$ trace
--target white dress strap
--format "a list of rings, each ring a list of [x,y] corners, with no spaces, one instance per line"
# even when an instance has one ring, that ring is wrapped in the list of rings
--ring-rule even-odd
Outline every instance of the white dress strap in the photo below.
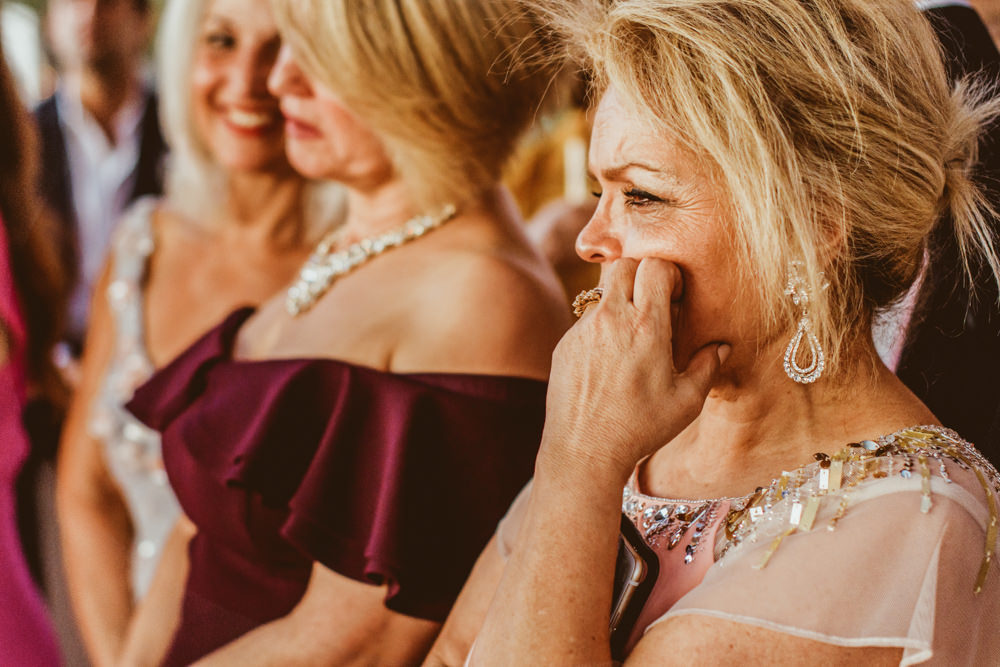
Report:
[[[133,417],[125,408],[136,388],[152,375],[154,368],[146,343],[145,320],[145,289],[150,257],[156,247],[152,219],[159,202],[156,197],[145,197],[134,203],[122,217],[114,235],[110,258],[110,280],[106,293],[114,331],[113,349],[93,403],[89,425],[90,434],[101,443],[109,470],[121,488],[128,507],[134,530],[132,569],[133,594],[138,600],[147,590],[168,533],[180,511],[163,468],[160,436]]]

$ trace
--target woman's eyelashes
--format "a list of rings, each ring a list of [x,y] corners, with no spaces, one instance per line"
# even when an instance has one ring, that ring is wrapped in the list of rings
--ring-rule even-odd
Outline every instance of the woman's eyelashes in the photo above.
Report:
[[[675,205],[676,201],[672,198],[655,195],[638,187],[632,185],[623,188],[621,191],[624,201],[626,207],[635,208],[645,207],[660,204]],[[604,191],[596,189],[590,192],[595,198],[599,199],[603,197]]]
[[[641,207],[659,203],[665,203],[664,199],[634,186],[632,186],[623,190],[623,194],[626,206],[631,207]]]
[[[236,39],[232,34],[225,31],[218,30],[208,32],[204,38],[205,44],[216,50],[229,50],[235,47],[236,43]]]

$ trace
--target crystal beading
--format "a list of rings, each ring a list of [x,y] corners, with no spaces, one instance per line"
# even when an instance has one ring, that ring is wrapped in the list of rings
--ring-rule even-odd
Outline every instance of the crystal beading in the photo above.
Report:
[[[813,331],[812,319],[809,314],[810,295],[805,282],[799,275],[799,269],[803,263],[796,261],[790,262],[788,281],[784,293],[792,298],[793,304],[799,308],[801,313],[796,332],[785,351],[783,359],[783,368],[788,377],[799,384],[808,384],[814,382],[820,378],[825,368],[825,355],[818,338]],[[803,342],[808,346],[808,364],[802,367],[798,361]]]
[[[980,591],[994,556],[994,546],[1000,533],[1000,473],[969,443],[961,439],[954,431],[939,426],[915,426],[872,440],[851,443],[832,455],[821,452],[814,454],[815,461],[794,471],[786,472],[746,496],[700,500],[669,499],[646,495],[637,490],[637,473],[633,474],[623,492],[623,511],[653,547],[664,540],[667,550],[675,549],[689,532],[692,536],[682,559],[691,564],[720,512],[724,511],[713,548],[715,560],[724,565],[724,556],[744,542],[754,543],[761,537],[771,541],[758,568],[765,567],[785,538],[796,532],[808,532],[822,526],[833,532],[850,508],[853,490],[861,484],[878,481],[896,475],[912,482],[919,493],[921,511],[931,510],[932,461],[939,477],[947,484],[954,483],[945,465],[955,465],[964,470],[974,472],[985,494],[990,515],[982,564],[974,586],[975,593]],[[823,525],[814,522],[823,505],[829,506],[828,518]]]

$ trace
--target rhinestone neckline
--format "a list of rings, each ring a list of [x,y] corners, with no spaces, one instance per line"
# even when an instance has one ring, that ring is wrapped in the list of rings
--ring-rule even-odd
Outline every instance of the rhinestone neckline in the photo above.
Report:
[[[638,488],[638,469],[648,460],[648,456],[638,464],[626,485],[624,495],[631,495],[657,504],[677,504],[696,505],[725,502],[737,503],[750,499],[759,491],[760,487],[743,495],[711,498],[674,498],[658,496],[644,492]],[[859,443],[846,443],[845,447],[856,446],[865,447],[860,443],[873,443],[878,447],[870,447],[869,451],[875,451],[879,448],[893,443],[899,436],[915,431],[927,431],[937,433],[961,441],[961,437],[954,431],[945,427],[933,425],[918,425],[902,428],[894,432],[879,436],[872,440],[864,440]],[[819,465],[822,467],[822,463],[817,454],[817,459],[788,472],[789,474]],[[1000,478],[997,482],[998,493],[1000,493]]]
[[[337,252],[331,252],[343,236],[343,228],[331,232],[321,241],[300,270],[298,278],[289,288],[286,295],[286,311],[294,317],[308,311],[331,288],[335,281],[364,263],[389,250],[414,240],[454,218],[457,210],[453,204],[448,204],[436,215],[425,214],[413,218],[393,230],[374,237],[365,238]]]
[[[821,505],[828,501],[836,503],[835,512],[826,523],[826,530],[833,531],[848,509],[852,489],[863,482],[897,475],[904,479],[917,478],[921,492],[920,512],[927,513],[932,505],[931,479],[933,466],[945,483],[953,483],[945,465],[950,462],[975,473],[985,495],[990,515],[982,565],[974,586],[974,592],[980,592],[991,562],[1000,527],[1000,512],[996,498],[1000,491],[1000,473],[971,445],[951,430],[940,426],[923,425],[904,428],[875,439],[849,443],[834,454],[816,453],[814,461],[782,474],[746,496],[708,499],[673,499],[647,495],[637,489],[638,474],[634,471],[623,491],[622,509],[651,545],[666,539],[666,549],[671,550],[693,529],[691,542],[685,547],[684,563],[690,564],[705,541],[701,538],[722,513],[720,532],[714,551],[716,561],[745,540],[757,541],[758,529],[768,526],[777,527],[778,531],[758,567],[763,569],[788,534],[811,531]]]

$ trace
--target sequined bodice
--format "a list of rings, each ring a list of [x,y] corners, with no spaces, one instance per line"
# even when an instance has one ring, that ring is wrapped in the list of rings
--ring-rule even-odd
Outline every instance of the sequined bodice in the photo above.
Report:
[[[764,568],[787,537],[797,532],[806,533],[821,527],[833,532],[854,501],[863,497],[869,484],[894,482],[902,489],[920,489],[920,511],[927,514],[933,505],[932,482],[952,485],[952,474],[971,475],[982,491],[989,514],[981,569],[975,583],[975,591],[980,590],[992,561],[1000,527],[1000,473],[971,445],[949,429],[933,426],[916,426],[870,440],[852,443],[832,454],[816,453],[814,462],[783,474],[746,496],[703,500],[683,500],[654,497],[640,492],[635,473],[624,489],[622,509],[659,556],[662,584],[673,589],[666,595],[655,590],[650,603],[660,606],[642,614],[651,619],[666,612],[686,591],[675,583],[687,579],[689,588],[697,585],[712,562],[724,565],[726,555],[747,543],[761,542],[768,545],[755,567]]]
[[[653,625],[689,614],[708,614],[718,618],[779,629],[791,635],[831,642],[848,636],[864,643],[875,637],[886,646],[905,646],[913,665],[941,652],[942,664],[998,664],[996,643],[950,644],[937,638],[962,625],[960,618],[976,619],[972,625],[994,620],[999,576],[993,563],[1000,535],[1000,473],[969,443],[947,428],[915,425],[890,434],[847,444],[836,451],[814,453],[813,461],[768,480],[745,497],[681,500],[643,494],[634,473],[623,492],[622,508],[655,553],[659,563],[658,574],[637,619],[626,648],[630,650]],[[968,629],[973,642],[983,642],[996,631]],[[960,655],[978,656],[973,660],[950,657]]]
[[[143,425],[123,408],[138,386],[151,376],[154,368],[147,351],[144,331],[143,284],[150,256],[154,248],[151,217],[157,203],[156,198],[143,198],[133,205],[120,222],[112,249],[111,278],[106,293],[114,328],[113,348],[104,377],[94,401],[89,425],[90,434],[102,443],[108,467],[121,488],[130,512],[134,531],[132,570],[133,593],[138,599],[146,592],[167,535],[180,512],[163,467],[159,434]]]

